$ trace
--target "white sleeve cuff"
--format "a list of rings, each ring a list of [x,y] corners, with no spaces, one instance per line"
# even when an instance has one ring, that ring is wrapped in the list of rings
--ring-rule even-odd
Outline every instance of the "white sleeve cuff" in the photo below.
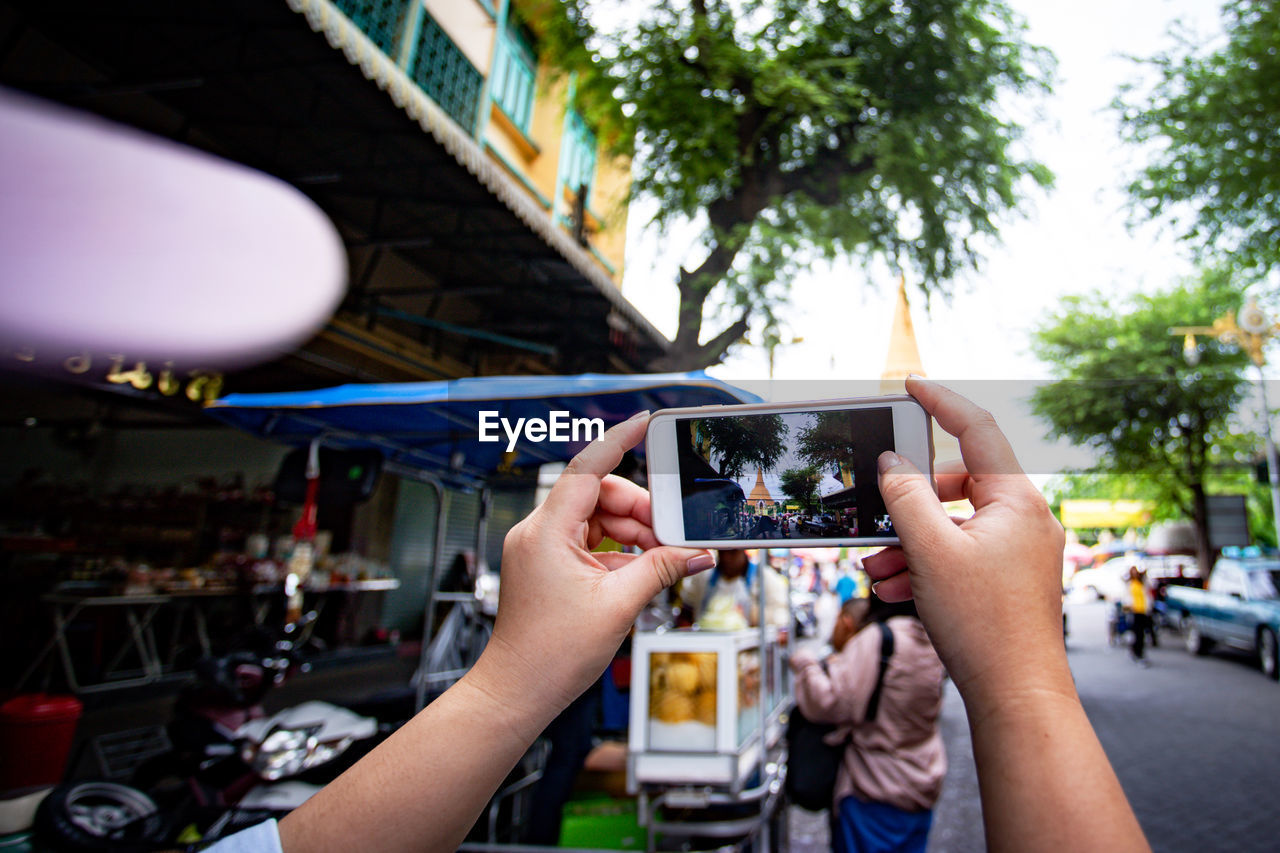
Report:
[[[236,833],[214,844],[206,849],[205,853],[283,853],[277,827],[277,820],[273,818]]]

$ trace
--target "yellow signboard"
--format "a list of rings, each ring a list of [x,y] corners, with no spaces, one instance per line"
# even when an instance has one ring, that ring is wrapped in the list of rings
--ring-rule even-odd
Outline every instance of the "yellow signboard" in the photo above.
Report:
[[[1063,500],[1061,504],[1061,522],[1065,528],[1125,528],[1145,525],[1151,522],[1154,506],[1153,502],[1134,500]]]

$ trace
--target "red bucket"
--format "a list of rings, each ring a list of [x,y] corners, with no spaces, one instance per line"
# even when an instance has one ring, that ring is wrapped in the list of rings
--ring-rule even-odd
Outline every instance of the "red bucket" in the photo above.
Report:
[[[24,694],[11,699],[0,706],[0,790],[56,784],[62,781],[77,726],[83,707],[80,701],[70,696],[39,694]]]

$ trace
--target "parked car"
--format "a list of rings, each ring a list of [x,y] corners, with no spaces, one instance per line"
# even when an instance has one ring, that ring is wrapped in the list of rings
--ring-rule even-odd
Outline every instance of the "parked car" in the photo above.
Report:
[[[812,536],[825,537],[842,536],[847,535],[847,531],[836,522],[830,515],[814,515],[801,520],[799,524],[800,533]]]
[[[1072,599],[1102,599],[1110,601],[1122,601],[1128,598],[1127,582],[1129,568],[1136,565],[1145,574],[1148,585],[1155,589],[1170,585],[1185,584],[1198,585],[1200,573],[1195,557],[1184,555],[1163,555],[1129,554],[1111,559],[1098,566],[1078,570],[1067,580],[1066,591]]]
[[[1168,587],[1166,603],[1170,613],[1182,626],[1187,647],[1194,654],[1205,654],[1217,644],[1233,647],[1255,654],[1265,675],[1272,679],[1280,678],[1280,646],[1277,642],[1280,630],[1280,561],[1273,558],[1236,559],[1222,558],[1217,561],[1209,577],[1207,588],[1203,590],[1180,586]]]
[[[1099,566],[1079,570],[1069,578],[1067,586],[1068,597],[1073,600],[1096,600],[1119,601],[1127,596],[1127,576],[1129,567],[1135,564],[1135,558],[1119,557],[1107,561]]]

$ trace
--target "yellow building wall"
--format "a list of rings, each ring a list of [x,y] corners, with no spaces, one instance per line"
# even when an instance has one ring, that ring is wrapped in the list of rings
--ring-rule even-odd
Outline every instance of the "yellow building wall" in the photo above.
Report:
[[[535,86],[534,103],[527,137],[504,116],[496,104],[492,106],[481,136],[500,156],[499,162],[514,171],[537,190],[541,197],[539,201],[551,216],[551,203],[554,196],[563,126],[566,87],[562,79],[557,79],[549,84],[546,69],[542,68]]]
[[[563,192],[558,206],[555,202],[568,88],[567,77],[540,66],[528,134],[523,133],[491,102],[480,121],[480,138],[495,161],[518,177],[550,217],[570,211],[571,197]],[[591,248],[604,260],[600,267],[620,286],[622,280],[626,235],[627,205],[630,183],[630,162],[600,156],[598,160],[588,206]],[[498,22],[477,0],[422,0],[425,9],[486,79],[491,75],[497,40]],[[501,0],[494,0],[494,9],[501,9]]]
[[[496,21],[477,0],[422,0],[425,9],[482,75],[488,77],[491,66],[493,46],[496,38]]]
[[[628,206],[631,178],[630,172],[631,162],[626,158],[611,158],[601,155],[596,168],[596,177],[589,205],[591,210],[603,219],[601,230],[592,238],[592,244],[613,268],[611,275],[615,283],[620,287],[624,268]]]

